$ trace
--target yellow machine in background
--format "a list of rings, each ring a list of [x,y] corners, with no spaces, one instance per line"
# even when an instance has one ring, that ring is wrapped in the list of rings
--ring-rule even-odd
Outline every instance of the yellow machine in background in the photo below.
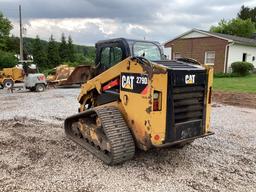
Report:
[[[178,146],[183,146],[198,138],[204,137],[213,134],[210,129],[210,122],[211,100],[213,69],[187,62],[166,60],[164,58],[161,46],[156,42],[121,39],[112,39],[114,40],[101,41],[96,44],[96,66],[94,70],[94,76],[82,86],[78,100],[80,104],[79,113],[70,117],[65,120],[65,131],[68,137],[88,150],[107,164],[111,165],[120,163],[132,158],[135,152],[135,146],[143,150],[148,150],[154,147]]]
[[[70,67],[67,65],[59,65],[58,67],[54,68],[52,73],[47,76],[47,81],[53,82],[57,82],[62,81],[67,79],[74,70],[74,67]]]
[[[22,68],[16,67],[12,67],[14,68],[3,68],[2,72],[1,70],[0,73],[0,86],[4,87],[9,88],[13,87],[14,83],[19,81],[23,81],[24,79],[24,73]]]
[[[48,84],[53,85],[63,86],[77,84],[83,84],[88,79],[89,79],[91,67],[86,65],[82,65],[74,67],[70,67],[67,65],[59,65],[58,67],[54,68],[52,73],[51,73],[47,76],[47,80]]]

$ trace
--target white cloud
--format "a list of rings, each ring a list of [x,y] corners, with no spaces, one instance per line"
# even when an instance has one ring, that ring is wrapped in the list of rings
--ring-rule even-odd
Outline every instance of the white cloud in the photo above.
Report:
[[[95,0],[54,0],[35,1],[29,0],[13,0],[9,1],[5,0],[0,0],[0,8],[6,15],[10,17],[14,25],[13,34],[19,35],[19,27],[17,17],[17,11],[18,3],[22,3],[24,20],[24,26],[27,30],[26,36],[33,37],[39,34],[40,38],[48,40],[49,36],[53,34],[55,39],[59,40],[62,32],[72,36],[75,43],[84,44],[93,44],[97,41],[102,39],[118,37],[123,37],[132,38],[156,40],[162,42],[174,37],[192,28],[198,28],[208,30],[211,25],[215,24],[223,18],[228,19],[235,17],[240,8],[243,4],[251,6],[256,6],[255,0],[224,0],[220,1],[212,0],[193,0],[189,1],[185,0],[170,0],[162,2],[152,0],[142,1],[128,0],[130,1],[112,0],[105,1]]]
[[[23,21],[23,26],[26,30],[25,36],[32,37],[39,35],[43,39],[47,40],[52,33],[56,40],[60,39],[61,33],[65,33],[66,35],[71,34],[87,33],[91,33],[91,36],[95,35],[97,29],[97,33],[102,33],[102,37],[107,36],[105,37],[115,34],[118,30],[120,24],[114,20],[110,19],[85,19],[72,18],[68,19],[32,19]],[[19,24],[17,19],[11,21],[13,22],[14,27],[11,33],[17,36],[19,35]],[[77,44],[79,41],[77,38]]]
[[[139,30],[145,32],[147,34],[151,32],[152,31],[148,28],[144,26],[135,24],[128,24],[127,28],[126,29],[127,34],[132,34],[133,32],[134,31]]]

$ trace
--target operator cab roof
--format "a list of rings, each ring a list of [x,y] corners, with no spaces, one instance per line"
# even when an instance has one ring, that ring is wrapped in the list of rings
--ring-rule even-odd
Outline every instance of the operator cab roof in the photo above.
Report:
[[[139,42],[152,43],[159,45],[160,45],[160,43],[156,41],[141,40],[135,39],[119,38],[112,38],[114,39],[101,40],[96,43],[96,46],[100,44],[114,43],[118,42],[122,42],[130,44],[132,44],[136,42]]]
[[[153,50],[157,52],[157,50],[158,49],[158,51],[159,52],[155,54],[160,56],[156,59],[159,60],[165,59],[164,58],[163,48],[160,43],[156,41],[140,40],[131,39],[121,38],[116,38],[114,39],[102,40],[97,42],[95,46],[99,51],[103,48],[110,46],[112,46],[116,44],[117,46],[122,48],[123,52],[123,54],[127,57],[132,56],[138,56],[138,52],[137,53],[136,55],[135,51],[135,47],[136,43],[142,43],[149,44],[149,47],[151,43],[153,47],[158,48]],[[136,50],[138,51],[138,49]]]

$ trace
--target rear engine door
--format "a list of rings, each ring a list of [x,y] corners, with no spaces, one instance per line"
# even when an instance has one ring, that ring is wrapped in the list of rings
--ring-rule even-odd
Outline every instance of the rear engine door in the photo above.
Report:
[[[166,140],[169,142],[174,141],[181,140],[198,136],[204,134],[205,108],[205,98],[207,87],[207,77],[206,70],[188,70],[184,69],[182,70],[168,70],[168,97],[167,106],[168,104],[167,113],[167,136]]]

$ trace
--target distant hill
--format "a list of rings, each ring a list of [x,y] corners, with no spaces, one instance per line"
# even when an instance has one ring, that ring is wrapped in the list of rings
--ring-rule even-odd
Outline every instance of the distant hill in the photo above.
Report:
[[[12,67],[16,65],[18,61],[18,59],[14,56],[15,54],[19,55],[20,49],[19,47],[20,41],[19,37],[12,36],[6,39],[7,42],[4,50],[0,50],[0,68],[7,67]],[[95,56],[95,48],[94,46],[90,46],[80,45],[73,44],[74,48],[74,61],[65,63],[72,66],[76,66],[82,64],[89,64],[93,65],[94,64]],[[24,59],[28,59],[27,55],[32,55],[33,51],[32,51],[35,38],[31,38],[25,37],[23,38],[24,44]],[[48,41],[44,40],[40,40],[44,50],[47,55]],[[40,67],[47,70],[49,67],[53,68],[51,67],[53,66],[48,66],[47,61]],[[56,43],[60,45],[60,41]]]
[[[75,53],[82,53],[85,57],[90,58],[95,58],[95,47],[93,46],[78,45],[74,44],[74,49]],[[24,47],[25,51],[29,54],[32,54],[32,47],[34,39],[35,38],[24,37],[23,42],[24,40]],[[47,49],[48,41],[42,40],[40,40],[44,48]],[[60,42],[56,42],[59,44],[60,44]]]

